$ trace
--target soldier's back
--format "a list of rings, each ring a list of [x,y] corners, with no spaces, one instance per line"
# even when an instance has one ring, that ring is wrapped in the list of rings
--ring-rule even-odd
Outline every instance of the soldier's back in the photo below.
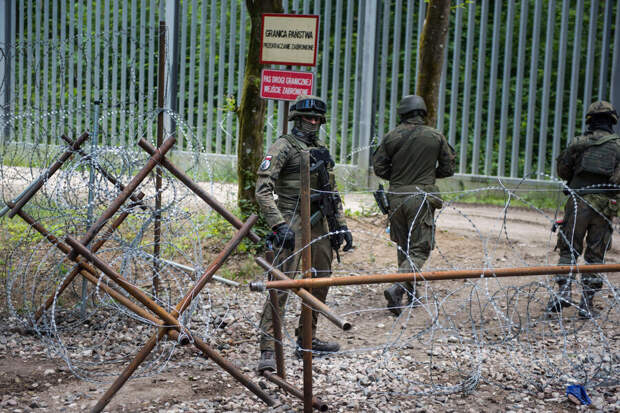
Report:
[[[404,122],[388,134],[385,139],[390,139],[385,143],[390,146],[389,150],[392,155],[392,166],[390,184],[390,189],[397,189],[403,187],[409,187],[413,185],[431,185],[435,183],[435,170],[441,147],[442,134],[437,130],[424,124]]]

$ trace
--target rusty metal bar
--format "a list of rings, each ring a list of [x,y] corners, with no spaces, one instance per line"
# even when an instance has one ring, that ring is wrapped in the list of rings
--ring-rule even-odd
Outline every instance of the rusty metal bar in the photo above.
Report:
[[[307,279],[261,282],[251,283],[250,288],[255,291],[263,291],[267,289],[287,289],[350,285],[369,284],[391,283],[409,281],[413,282],[477,278],[482,279],[518,276],[527,276],[561,274],[574,273],[613,272],[620,271],[620,264],[593,264],[589,265],[563,266],[542,266],[467,270],[431,271],[416,273],[400,273],[365,275],[342,277],[331,277]]]
[[[119,188],[121,191],[124,190],[125,186],[103,168],[99,164],[95,163],[95,167],[99,173],[115,186]],[[139,205],[141,209],[145,210],[148,208],[141,201],[145,194],[139,191],[135,194],[130,195],[131,200]],[[80,149],[77,149],[76,152],[81,156],[86,159],[90,158],[92,156]],[[70,145],[74,144],[73,140],[63,135],[61,138]]]
[[[301,152],[300,179],[301,183],[300,196],[300,218],[302,229],[302,234],[301,238],[304,248],[302,251],[302,275],[304,279],[311,278],[311,236],[310,213],[310,164],[308,151]],[[312,403],[313,395],[312,380],[312,309],[309,305],[302,305],[302,336],[303,358],[303,377],[304,413],[311,413],[313,408]],[[313,293],[310,289],[308,292]]]
[[[106,222],[112,217],[135,190],[137,187],[147,176],[157,164],[171,148],[174,144],[176,140],[173,136],[169,136],[164,142],[159,149],[155,150],[151,157],[142,169],[132,179],[121,192],[118,196],[103,213],[96,222],[92,225],[84,236],[80,241],[81,244],[88,245]]]
[[[279,375],[269,371],[266,371],[262,373],[268,380],[277,385],[287,392],[300,399],[303,401],[304,400],[304,396],[303,392],[279,376]],[[318,398],[313,396],[312,403],[313,407],[318,410],[323,412],[328,410],[328,405]]]
[[[17,213],[35,194],[55,172],[57,172],[60,168],[72,155],[86,140],[89,136],[88,132],[84,132],[74,143],[71,147],[62,154],[57,161],[56,161],[41,175],[37,179],[23,195],[16,201],[14,205],[8,213],[9,218],[13,218]]]
[[[77,240],[70,236],[66,236],[65,242],[71,246],[77,253],[83,256],[103,272],[117,284],[152,311],[169,325],[178,328],[180,324],[177,319],[173,317],[164,309],[151,299],[140,289],[126,280],[106,263],[96,256],[81,243]]]
[[[205,271],[194,287],[188,292],[177,306],[173,313],[183,313],[190,304],[194,297],[199,294],[204,287],[211,279],[218,269],[222,266],[225,261],[247,235],[254,224],[255,224],[259,216],[252,214],[245,223],[234,236],[226,245]]]
[[[277,291],[275,290],[270,290],[269,293],[272,310],[273,335],[274,339],[274,346],[276,362],[276,367],[277,373],[282,379],[286,379],[286,375],[284,359],[284,351],[282,343],[282,325],[280,315],[280,308]],[[275,258],[273,250],[269,249],[266,253],[266,260],[272,262],[273,262]]]
[[[56,296],[61,295],[65,289],[69,286],[77,274],[82,270],[82,266],[78,263],[73,268],[63,282],[58,288],[58,289],[51,294],[46,301],[37,311],[34,316],[36,322],[42,316],[43,312],[47,310],[52,304]],[[125,211],[115,219],[111,226],[107,229],[103,237],[93,245],[92,249],[93,253],[97,251],[102,247],[112,234],[122,223],[129,216],[129,212]],[[137,200],[136,204],[141,201],[144,196],[144,193],[139,193],[136,198]],[[40,229],[34,228],[36,229],[43,234]],[[66,253],[70,253],[70,247],[68,252],[62,251]]]
[[[164,21],[160,21],[159,29],[158,80],[158,97],[157,136],[156,147],[162,146],[164,126],[164,114],[163,110],[164,100],[165,73],[166,51],[166,25]],[[155,171],[155,207],[154,228],[153,243],[154,241],[153,252],[154,257],[153,260],[153,287],[154,295],[157,296],[160,282],[159,277],[159,264],[161,237],[161,202],[162,172],[158,167]]]
[[[79,273],[96,286],[98,286],[108,293],[113,298],[126,307],[138,315],[156,324],[164,325],[162,321],[134,303],[113,287],[103,283],[99,283],[97,276],[97,270],[93,267],[82,257],[77,257],[75,260],[82,269]],[[49,241],[51,244],[56,246],[62,253],[68,254],[72,251],[71,247],[60,240],[48,231],[40,224],[24,211],[20,210],[17,214]],[[178,339],[179,335],[176,330],[169,330],[168,335],[173,339]]]
[[[79,273],[89,281],[95,285],[101,288],[113,298],[126,307],[138,315],[156,324],[164,325],[162,321],[134,303],[113,287],[103,283],[99,283],[97,276],[97,270],[93,267],[83,258],[78,256],[74,261],[83,269]],[[21,210],[17,214],[25,221],[45,237],[49,242],[57,247],[61,251],[68,255],[72,251],[71,247],[66,244],[50,233],[40,224],[35,221],[30,215]],[[168,334],[173,340],[178,340],[179,334],[176,330],[168,330]]]
[[[322,314],[329,320],[344,331],[348,331],[352,328],[352,324],[348,321],[343,319],[338,316],[324,303],[319,300],[305,289],[299,289],[293,288],[292,291],[300,297],[303,301],[314,309]],[[264,269],[272,274],[276,278],[281,281],[290,281],[292,280],[281,271],[275,268],[262,257],[255,257],[255,262]],[[266,282],[254,282],[250,283],[250,289],[253,291],[265,291]]]
[[[190,304],[193,298],[197,296],[205,285],[244,238],[257,220],[257,216],[253,214],[237,233],[224,248],[194,286],[177,305],[170,315],[176,319]],[[102,397],[94,408],[92,412],[100,412],[108,403],[150,353],[156,345],[171,328],[164,325],[157,333],[153,335],[132,361]],[[239,370],[197,337],[193,337],[194,344],[208,357],[213,360],[236,379],[269,405],[273,405],[273,400]]]
[[[213,197],[199,186],[184,173],[166,158],[164,157],[159,160],[159,163],[163,166],[188,187],[192,191],[236,228],[239,229],[243,224],[241,220],[229,211]],[[149,142],[144,139],[140,139],[137,145],[151,155],[155,154],[155,149]],[[249,239],[254,242],[258,242],[262,239],[252,231],[248,235]]]
[[[209,346],[196,337],[193,337],[194,343],[198,349],[202,351],[204,355],[214,361],[231,374],[270,406],[275,405],[274,401],[247,377]],[[163,322],[137,305],[112,287],[99,282],[98,278],[90,272],[96,273],[96,270],[86,262],[80,264],[86,269],[80,272],[87,280],[101,288],[117,301],[138,315],[152,322],[163,326]],[[59,240],[23,211],[19,211],[20,216],[30,224],[54,245],[67,254],[71,251],[71,247]],[[117,392],[119,387],[111,393],[106,397],[102,398],[92,411],[100,412],[109,402],[113,394]],[[150,339],[146,346],[140,353],[140,357],[146,357],[157,342],[152,343]],[[165,331],[174,340],[179,340],[179,332],[168,328],[163,328],[159,331]],[[240,241],[246,234],[244,233],[235,238]],[[256,222],[255,216],[247,229]],[[77,257],[77,260],[84,261],[83,257]],[[216,269],[212,268],[210,273],[214,274]],[[162,339],[158,335],[157,338]],[[123,382],[127,380],[128,376]]]

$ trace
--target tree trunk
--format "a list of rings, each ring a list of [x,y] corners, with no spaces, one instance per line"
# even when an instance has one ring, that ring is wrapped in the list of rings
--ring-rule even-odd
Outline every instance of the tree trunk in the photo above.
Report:
[[[260,96],[260,73],[263,66],[259,63],[261,34],[262,13],[283,13],[282,0],[245,0],[251,21],[251,33],[249,39],[248,55],[246,62],[243,90],[240,104],[237,112],[239,120],[239,134],[237,160],[238,188],[238,204],[243,215],[248,215],[258,210],[255,198],[255,185],[257,177],[257,170],[263,156],[263,148],[266,102]]]
[[[422,97],[425,101],[427,108],[427,125],[436,126],[439,88],[444,60],[447,35],[449,27],[450,6],[451,0],[430,0],[419,46],[420,61],[416,94]]]

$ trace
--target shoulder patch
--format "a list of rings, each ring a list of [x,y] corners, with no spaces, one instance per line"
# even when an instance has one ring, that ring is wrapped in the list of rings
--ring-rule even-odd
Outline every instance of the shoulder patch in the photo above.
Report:
[[[268,170],[271,165],[272,156],[270,155],[266,155],[268,156],[265,156],[260,166],[260,170]]]

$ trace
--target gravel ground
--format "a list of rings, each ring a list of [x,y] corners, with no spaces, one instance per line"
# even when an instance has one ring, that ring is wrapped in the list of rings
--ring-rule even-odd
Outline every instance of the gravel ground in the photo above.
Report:
[[[573,307],[551,318],[542,313],[551,287],[550,277],[428,282],[420,285],[422,307],[406,309],[398,320],[384,309],[383,285],[331,288],[327,304],[354,325],[352,330],[344,333],[324,318],[319,318],[319,337],[340,342],[343,351],[330,357],[315,357],[313,367],[314,392],[334,411],[444,411],[465,412],[492,411],[570,411],[585,409],[568,401],[564,392],[568,384],[585,383],[596,411],[619,411],[618,376],[620,369],[620,349],[618,329],[618,274],[610,274],[604,291],[596,298],[600,316],[592,320],[579,320]],[[258,358],[256,325],[265,296],[248,291],[246,286],[235,288],[210,283],[204,298],[186,322],[189,327],[254,380],[278,402],[271,409],[189,345],[182,346],[162,341],[138,372],[111,401],[106,412],[208,412],[301,411],[302,403],[255,373]],[[102,303],[86,320],[70,311],[57,308],[51,333],[35,334],[21,321],[29,314],[3,314],[0,343],[0,411],[13,412],[55,411],[69,412],[89,410],[155,330]],[[547,264],[557,259],[548,225],[550,217],[531,210],[513,210],[505,217],[502,208],[449,204],[438,217],[437,245],[425,269],[500,267]],[[350,218],[356,249],[342,255],[342,262],[333,264],[337,275],[387,273],[396,271],[394,246],[388,241],[382,216]],[[288,305],[285,343],[287,379],[297,387],[302,387],[302,363],[293,356],[299,301],[294,295]],[[611,250],[610,261],[620,262],[618,249]],[[235,271],[237,258],[229,263]],[[348,209],[355,202],[346,199]],[[578,300],[577,288],[572,299]]]

